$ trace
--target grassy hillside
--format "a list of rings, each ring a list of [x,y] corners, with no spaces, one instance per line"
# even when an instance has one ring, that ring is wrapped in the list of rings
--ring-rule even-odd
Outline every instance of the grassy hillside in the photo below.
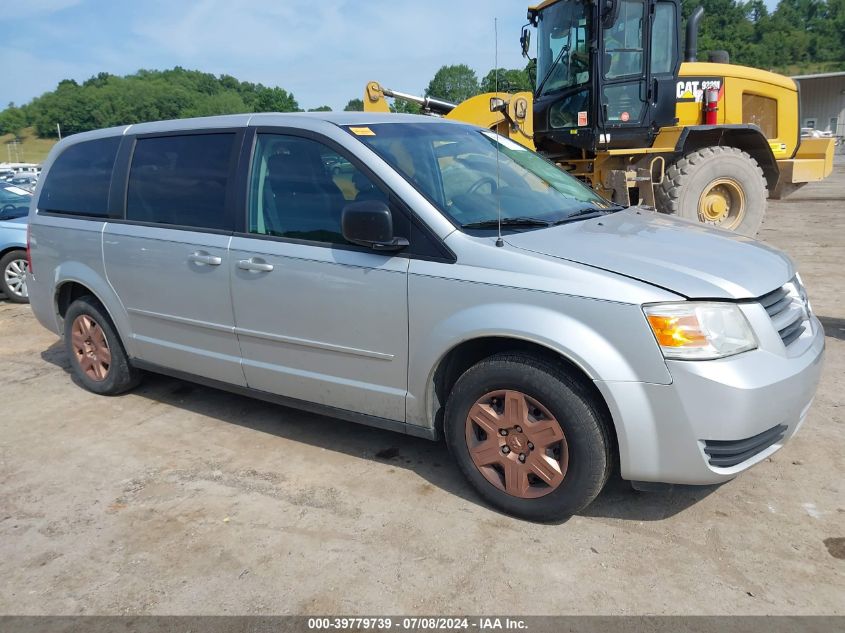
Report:
[[[788,76],[823,73],[836,72],[845,70],[845,62],[840,61],[838,62],[818,62],[814,63],[810,62],[801,64],[794,64],[786,66],[776,67],[773,69],[774,71]]]
[[[24,128],[21,133],[21,143],[17,148],[17,155],[15,149],[9,144],[14,140],[14,136],[10,134],[0,136],[0,162],[24,162],[41,163],[46,157],[50,150],[57,141],[56,139],[44,139],[37,137],[33,128]]]

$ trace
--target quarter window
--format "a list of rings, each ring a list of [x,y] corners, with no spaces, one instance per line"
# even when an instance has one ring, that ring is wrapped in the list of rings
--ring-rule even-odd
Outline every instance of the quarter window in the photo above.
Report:
[[[137,141],[130,171],[127,198],[127,220],[199,228],[226,230],[232,228],[231,220],[226,211],[226,195],[233,152],[234,133],[141,138]]]
[[[255,234],[331,243],[346,243],[342,236],[341,217],[344,206],[350,202],[372,200],[388,201],[388,197],[347,159],[322,143],[310,139],[276,134],[259,134],[256,147],[251,177],[249,203],[249,232]]]
[[[60,154],[48,172],[39,200],[38,208],[42,210],[83,216],[104,217],[108,216],[108,198],[113,168],[121,137],[111,137],[73,144]]]

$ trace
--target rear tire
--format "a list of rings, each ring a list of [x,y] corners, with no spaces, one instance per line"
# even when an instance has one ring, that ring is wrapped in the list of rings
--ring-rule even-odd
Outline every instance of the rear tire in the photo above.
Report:
[[[605,485],[612,465],[611,447],[606,424],[593,395],[579,382],[555,365],[524,354],[498,354],[473,366],[458,379],[448,398],[444,420],[446,442],[460,469],[480,495],[492,505],[509,514],[533,521],[551,521],[564,519],[580,511],[592,502]],[[511,411],[519,411],[519,416],[509,417],[509,406]]]
[[[86,296],[76,300],[69,306],[64,319],[64,342],[73,372],[86,389],[99,395],[117,395],[132,389],[140,382],[141,372],[133,367],[113,324],[102,306],[94,297]]]
[[[662,185],[655,190],[658,211],[718,227],[751,237],[756,235],[764,219],[768,195],[767,184],[759,164],[748,154],[737,148],[716,146],[703,148],[685,155],[667,169]],[[722,208],[725,202],[728,208]]]
[[[28,268],[26,250],[12,250],[0,259],[0,290],[10,302],[17,303],[28,303],[29,301],[25,275]]]

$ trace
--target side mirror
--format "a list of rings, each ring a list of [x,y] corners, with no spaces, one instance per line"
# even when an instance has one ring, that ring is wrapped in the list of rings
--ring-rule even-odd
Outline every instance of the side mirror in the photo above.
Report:
[[[407,239],[393,236],[392,215],[387,205],[381,201],[372,200],[352,203],[343,208],[341,220],[342,236],[349,242],[371,248],[378,251],[399,251],[410,245]]]
[[[505,112],[507,109],[507,103],[505,99],[497,97],[490,97],[490,112]]]
[[[523,27],[522,34],[520,38],[520,43],[523,57],[528,58],[530,49],[531,37],[531,32],[527,26]]]

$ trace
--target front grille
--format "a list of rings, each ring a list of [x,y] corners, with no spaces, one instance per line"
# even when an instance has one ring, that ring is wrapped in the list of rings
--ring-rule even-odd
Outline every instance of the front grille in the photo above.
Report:
[[[759,301],[766,311],[785,346],[789,346],[794,342],[807,330],[809,323],[807,304],[798,280],[794,279],[788,283],[772,292],[761,297]]]
[[[716,467],[726,468],[737,465],[753,457],[783,439],[785,433],[788,427],[784,425],[778,425],[753,437],[741,440],[728,441],[718,440],[705,440],[704,452],[710,457],[709,464]]]

